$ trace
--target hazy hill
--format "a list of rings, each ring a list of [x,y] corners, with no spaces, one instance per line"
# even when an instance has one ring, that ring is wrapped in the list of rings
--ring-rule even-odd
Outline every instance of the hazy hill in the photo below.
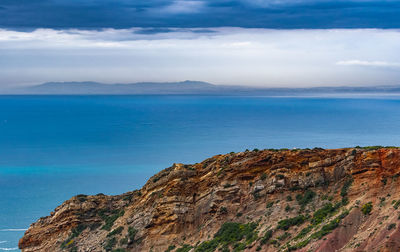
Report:
[[[128,84],[106,84],[95,82],[52,82],[10,90],[2,93],[11,94],[50,94],[60,95],[64,94],[68,95],[79,94],[85,95],[106,94],[124,95],[125,94],[193,94],[216,95],[253,95],[276,96],[309,96],[359,94],[369,95],[382,94],[386,94],[395,95],[400,94],[400,86],[384,86],[362,87],[325,87],[303,88],[267,88],[240,86],[216,85],[205,82],[197,81],[184,81],[182,82],[143,82]]]
[[[185,81],[181,82],[159,83],[151,82],[147,82],[128,84],[106,84],[94,82],[51,82],[25,88],[21,89],[21,93],[44,94],[179,94],[203,92],[212,92],[216,86],[205,82],[193,81]]]

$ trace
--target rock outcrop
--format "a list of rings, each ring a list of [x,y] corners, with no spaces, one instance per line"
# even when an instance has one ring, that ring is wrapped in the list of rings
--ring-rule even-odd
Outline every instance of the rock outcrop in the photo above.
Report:
[[[98,195],[92,196],[78,195],[65,202],[47,217],[42,218],[30,226],[18,245],[23,252],[44,251],[178,251],[330,251],[400,251],[400,178],[400,148],[351,148],[326,150],[317,148],[310,150],[256,150],[215,156],[193,165],[175,164],[153,176],[142,189],[115,196]]]

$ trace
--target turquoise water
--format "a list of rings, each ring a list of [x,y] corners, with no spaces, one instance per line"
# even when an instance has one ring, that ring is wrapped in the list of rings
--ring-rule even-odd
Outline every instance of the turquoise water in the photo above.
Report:
[[[0,96],[0,250],[15,248],[25,228],[40,217],[46,215],[65,200],[76,194],[115,194],[139,188],[151,175],[175,162],[194,163],[216,154],[255,148],[271,148],[318,147],[331,148],[361,145],[400,145],[400,99],[275,98],[255,97],[160,96]]]

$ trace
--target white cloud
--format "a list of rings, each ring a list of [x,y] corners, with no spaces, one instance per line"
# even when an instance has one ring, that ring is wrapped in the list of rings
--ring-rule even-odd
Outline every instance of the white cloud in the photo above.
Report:
[[[347,60],[345,61],[339,61],[336,63],[337,65],[350,66],[358,66],[377,67],[400,67],[400,63],[395,62],[379,61],[374,61],[356,60]]]
[[[34,84],[49,81],[78,81],[87,80],[112,83],[144,81],[178,81],[187,79],[206,81],[218,84],[228,84],[270,86],[307,86],[400,84],[400,72],[392,68],[398,66],[398,53],[400,49],[400,30],[360,29],[336,30],[282,30],[227,28],[190,29],[172,28],[156,34],[143,33],[141,27],[132,29],[76,30],[63,30],[41,29],[30,32],[0,30],[0,86],[11,85]],[[375,67],[343,67],[356,66],[377,66]]]

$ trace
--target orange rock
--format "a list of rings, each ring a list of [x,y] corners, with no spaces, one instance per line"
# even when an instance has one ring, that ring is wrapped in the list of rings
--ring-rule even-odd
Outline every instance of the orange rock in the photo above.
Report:
[[[185,244],[194,247],[200,243],[212,239],[224,222],[257,223],[258,236],[262,237],[267,230],[274,230],[269,242],[262,243],[262,239],[256,239],[246,243],[244,251],[276,251],[280,250],[319,251],[400,251],[400,231],[399,210],[396,209],[396,201],[400,206],[400,150],[396,148],[366,149],[356,148],[326,150],[321,149],[305,150],[270,150],[235,153],[215,156],[195,165],[175,164],[150,178],[142,189],[115,196],[98,195],[94,196],[78,195],[65,202],[47,217],[41,218],[29,228],[19,242],[19,247],[23,252],[42,251],[103,251],[120,248],[130,251],[165,251],[171,244],[178,248]],[[328,203],[338,206],[335,210],[323,217],[323,222],[313,225],[311,231],[299,237],[301,230],[309,226],[316,210],[320,209]],[[288,229],[286,234],[278,228],[278,222],[284,219],[297,217],[301,214],[307,217],[303,222]],[[314,191],[316,196],[311,197],[309,202],[302,205],[296,200],[306,189]],[[361,206],[368,202],[373,202],[373,209],[369,215],[364,215],[360,210]],[[347,192],[341,193],[344,183],[352,178],[352,183]],[[342,212],[349,214],[338,217]],[[228,244],[228,248],[233,248],[233,244]],[[346,205],[336,204],[343,201]]]

